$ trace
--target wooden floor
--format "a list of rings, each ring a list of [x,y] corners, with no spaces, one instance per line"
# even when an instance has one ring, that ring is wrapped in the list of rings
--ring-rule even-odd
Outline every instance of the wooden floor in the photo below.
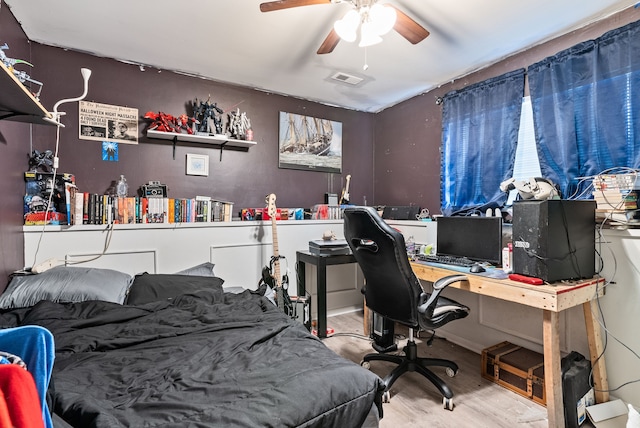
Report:
[[[434,372],[446,382],[454,393],[454,411],[444,410],[441,396],[436,388],[418,373],[408,373],[400,377],[392,387],[390,402],[383,405],[384,416],[380,423],[381,428],[427,427],[442,427],[471,428],[486,427],[497,428],[530,427],[537,428],[547,427],[546,408],[483,378],[480,373],[481,359],[480,355],[440,338],[434,340],[431,347],[427,347],[426,342],[427,335],[423,333],[421,338],[416,339],[419,356],[451,359],[459,365],[459,373],[454,377],[449,379],[443,368],[435,368]],[[362,313],[349,313],[328,318],[328,326],[335,329],[336,334],[323,340],[326,345],[340,355],[359,364],[363,355],[373,352],[370,341],[363,335],[363,322]],[[390,363],[373,361],[370,369],[383,378],[395,366]],[[399,344],[400,350],[406,340],[407,331],[396,325],[396,335],[400,335]],[[582,427],[592,426],[584,423]]]

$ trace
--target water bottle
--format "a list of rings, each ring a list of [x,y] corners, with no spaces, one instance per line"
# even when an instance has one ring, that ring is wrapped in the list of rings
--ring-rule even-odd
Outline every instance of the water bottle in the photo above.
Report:
[[[117,183],[116,188],[116,193],[118,197],[127,197],[128,193],[128,185],[126,179],[124,175],[120,175],[120,177]]]

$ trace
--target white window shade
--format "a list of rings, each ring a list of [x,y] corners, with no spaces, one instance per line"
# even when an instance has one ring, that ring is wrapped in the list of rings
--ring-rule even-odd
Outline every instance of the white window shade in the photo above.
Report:
[[[529,96],[523,98],[522,105],[520,123],[513,176],[517,180],[525,180],[534,177],[541,177],[541,170],[536,145],[531,100]],[[517,190],[513,189],[510,194],[506,205],[511,205],[517,195]]]

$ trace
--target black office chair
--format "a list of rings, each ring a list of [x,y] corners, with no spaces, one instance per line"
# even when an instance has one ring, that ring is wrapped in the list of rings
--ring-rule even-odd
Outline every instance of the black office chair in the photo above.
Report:
[[[433,293],[426,293],[411,268],[406,251],[405,242],[402,234],[388,225],[372,207],[349,207],[344,210],[344,235],[365,277],[364,292],[367,306],[377,314],[409,327],[408,341],[403,350],[404,356],[381,353],[368,354],[363,359],[362,365],[367,367],[370,361],[379,360],[392,362],[398,365],[384,380],[386,386],[385,401],[390,398],[389,391],[394,382],[405,372],[418,372],[432,382],[443,396],[444,408],[453,410],[452,390],[427,366],[445,366],[448,376],[454,376],[458,370],[457,364],[449,360],[418,357],[414,334],[414,329],[434,330],[454,320],[466,317],[470,308],[441,296],[442,290],[452,283],[467,280],[466,275],[452,275],[440,279],[433,284]]]

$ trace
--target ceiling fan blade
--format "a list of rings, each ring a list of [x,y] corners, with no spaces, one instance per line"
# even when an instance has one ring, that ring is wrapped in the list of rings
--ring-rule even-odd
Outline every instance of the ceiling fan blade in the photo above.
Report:
[[[423,27],[410,17],[391,4],[386,4],[385,6],[393,7],[396,10],[397,16],[396,22],[394,28],[397,32],[413,44],[417,44],[426,38],[430,33]]]
[[[297,7],[304,6],[319,4],[327,4],[331,3],[331,0],[280,0],[276,1],[267,2],[260,4],[260,8],[261,12],[268,12]]]
[[[316,54],[327,54],[332,52],[335,48],[340,40],[340,38],[334,29],[332,29],[323,42],[319,48]]]

